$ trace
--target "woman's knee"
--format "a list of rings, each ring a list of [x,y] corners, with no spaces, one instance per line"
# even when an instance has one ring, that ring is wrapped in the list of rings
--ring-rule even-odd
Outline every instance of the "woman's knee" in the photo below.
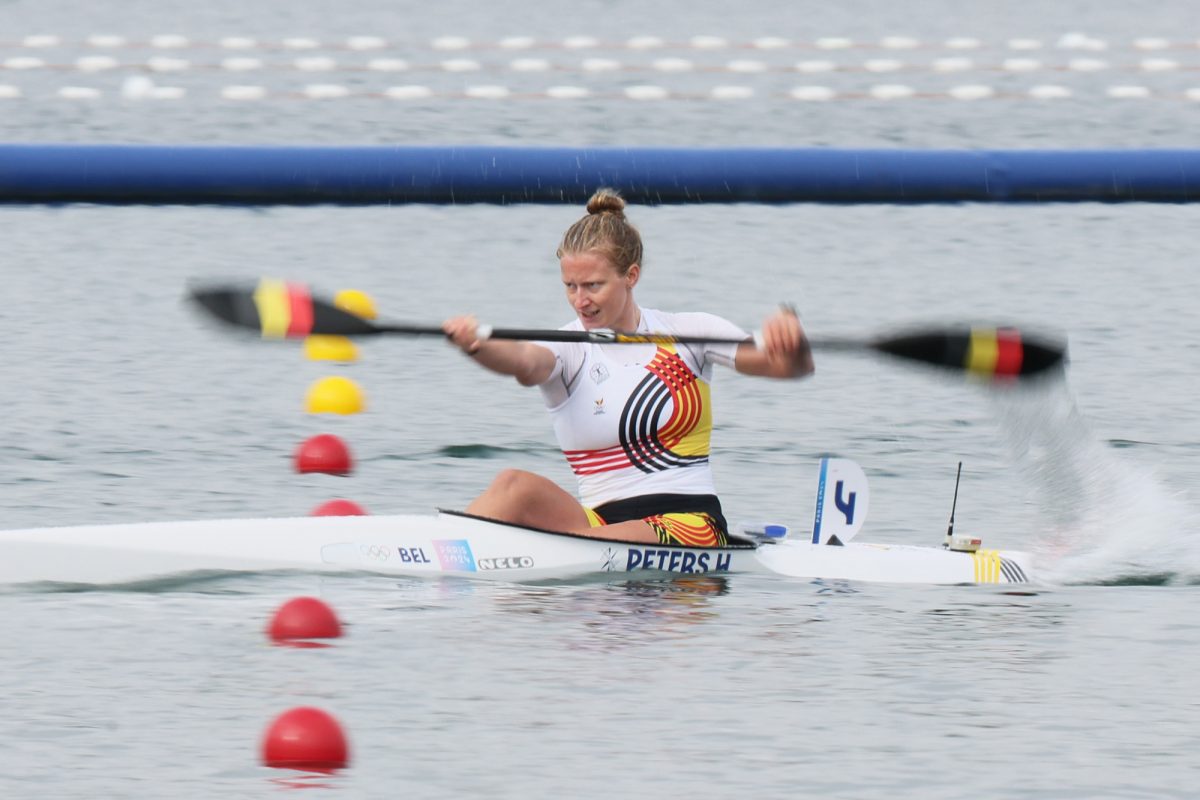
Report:
[[[523,495],[535,493],[545,479],[538,475],[524,470],[507,468],[496,474],[491,485],[491,490],[509,495]]]

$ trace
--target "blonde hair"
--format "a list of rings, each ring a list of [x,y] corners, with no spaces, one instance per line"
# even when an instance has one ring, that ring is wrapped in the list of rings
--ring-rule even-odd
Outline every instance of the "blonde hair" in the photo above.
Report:
[[[564,255],[591,252],[596,252],[606,257],[614,266],[620,275],[625,276],[633,264],[642,264],[643,248],[639,232],[624,215],[625,201],[615,189],[601,188],[596,191],[588,201],[587,214],[570,226],[564,235],[556,253],[560,260]]]

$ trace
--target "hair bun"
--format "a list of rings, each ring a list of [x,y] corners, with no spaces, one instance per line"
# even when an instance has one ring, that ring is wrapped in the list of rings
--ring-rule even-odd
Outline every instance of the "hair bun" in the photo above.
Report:
[[[615,189],[604,187],[596,190],[587,203],[587,213],[570,226],[564,234],[556,253],[557,257],[561,259],[567,254],[597,253],[607,259],[620,276],[627,275],[633,264],[643,264],[643,249],[640,234],[625,216],[624,210],[626,203]]]
[[[587,210],[589,214],[600,214],[608,212],[624,217],[625,201],[616,190],[608,188],[600,188],[592,195],[587,204]]]

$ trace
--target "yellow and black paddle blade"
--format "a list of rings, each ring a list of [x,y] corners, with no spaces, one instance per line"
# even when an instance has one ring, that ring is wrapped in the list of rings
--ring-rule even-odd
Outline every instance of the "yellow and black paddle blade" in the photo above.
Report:
[[[1014,379],[1039,375],[1064,366],[1066,353],[1064,345],[1025,336],[1014,327],[918,331],[877,340],[871,344],[874,349],[898,357],[961,371],[987,379]]]
[[[255,285],[194,287],[189,290],[190,299],[212,316],[231,325],[256,332],[268,339],[302,338],[312,334],[347,335],[367,335],[381,333],[380,329],[372,323],[325,300],[313,297],[306,285],[263,278]]]

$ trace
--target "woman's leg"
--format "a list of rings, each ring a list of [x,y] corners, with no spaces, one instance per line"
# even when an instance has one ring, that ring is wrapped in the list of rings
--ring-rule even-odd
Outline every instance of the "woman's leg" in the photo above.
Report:
[[[657,533],[645,522],[636,520],[593,528],[577,499],[548,478],[524,470],[506,469],[497,474],[491,485],[466,508],[467,513],[512,523],[551,530],[569,532],[597,538],[609,538],[627,541],[657,543]]]
[[[622,541],[641,543],[658,543],[659,539],[656,531],[648,524],[641,520],[632,520],[624,522],[611,524],[598,527],[591,527],[585,530],[572,531],[581,535],[597,538],[604,538]]]
[[[506,469],[498,473],[489,487],[466,508],[468,513],[513,523],[552,530],[573,531],[589,524],[582,507],[574,497],[547,478],[524,470]]]

